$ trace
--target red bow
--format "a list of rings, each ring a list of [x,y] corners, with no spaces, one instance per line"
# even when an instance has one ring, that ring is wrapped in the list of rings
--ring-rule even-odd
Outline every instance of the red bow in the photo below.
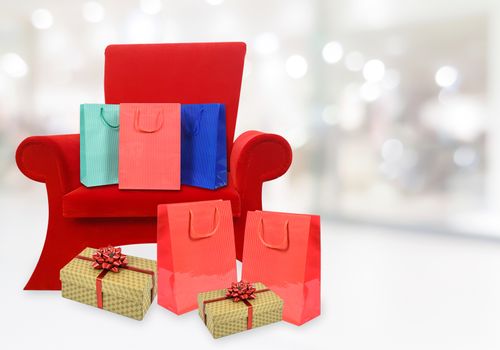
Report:
[[[119,272],[119,267],[126,267],[128,263],[126,255],[121,253],[121,248],[116,248],[110,245],[104,248],[99,248],[92,256],[93,261],[92,267],[96,269],[101,269],[110,271],[115,272]]]
[[[230,288],[227,289],[226,296],[228,298],[232,298],[234,302],[244,301],[246,300],[255,299],[255,295],[256,289],[251,283],[244,281],[238,282],[233,282]]]

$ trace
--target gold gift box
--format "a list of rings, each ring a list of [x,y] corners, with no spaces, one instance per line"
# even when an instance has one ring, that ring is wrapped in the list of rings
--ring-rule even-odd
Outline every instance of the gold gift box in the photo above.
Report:
[[[127,255],[128,267],[154,271],[154,277],[147,273],[120,268],[118,273],[109,271],[102,279],[102,295],[103,309],[138,320],[142,320],[157,293],[157,266],[156,261],[135,257]],[[60,279],[62,283],[62,296],[69,299],[96,307],[98,307],[96,287],[96,278],[103,271],[92,268],[92,262],[76,257],[60,270]],[[87,248],[78,255],[91,258],[96,249]]]
[[[231,299],[217,300],[226,297],[226,289],[198,293],[198,308],[200,317],[205,322],[207,327],[214,338],[218,338],[250,329],[248,317],[249,315],[249,308],[243,301],[235,302]],[[283,300],[270,290],[261,292],[258,292],[267,288],[263,283],[253,283],[257,291],[255,294],[256,298],[248,301],[252,308],[251,329],[280,321],[282,320]]]

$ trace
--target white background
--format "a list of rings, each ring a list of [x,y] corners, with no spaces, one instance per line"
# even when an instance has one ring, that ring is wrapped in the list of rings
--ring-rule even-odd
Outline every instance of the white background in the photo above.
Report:
[[[2,280],[0,291],[0,349],[100,349],[118,346],[122,349],[173,349],[182,348],[215,349],[394,349],[498,349],[500,345],[498,326],[500,311],[500,246],[487,241],[414,233],[405,233],[322,222],[322,316],[300,327],[282,322],[216,340],[213,339],[195,311],[179,317],[154,303],[143,321],[137,321],[62,298],[59,291],[23,291],[23,287],[35,264],[43,242],[47,211],[43,185],[30,186],[29,195],[3,192],[0,200],[2,229],[0,236],[0,269]],[[126,253],[155,259],[155,245],[126,246]]]

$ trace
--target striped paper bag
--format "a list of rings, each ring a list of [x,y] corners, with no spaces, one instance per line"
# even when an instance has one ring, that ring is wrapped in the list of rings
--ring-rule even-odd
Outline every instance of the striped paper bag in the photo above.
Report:
[[[226,121],[225,108],[224,104],[210,103],[212,104],[183,104],[181,107],[181,146],[182,150],[181,163],[181,183],[213,190],[227,185],[227,166],[226,143]]]
[[[119,120],[119,105],[91,104],[82,104],[80,107],[80,179],[81,183],[88,187],[116,184],[118,183],[118,152]]]
[[[120,111],[119,165],[119,189],[176,190],[180,189],[180,104],[174,103],[161,103],[143,104],[136,103],[132,104],[120,104]]]

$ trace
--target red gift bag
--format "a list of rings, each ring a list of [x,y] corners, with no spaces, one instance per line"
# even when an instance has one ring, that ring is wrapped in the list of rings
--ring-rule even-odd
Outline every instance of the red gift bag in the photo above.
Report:
[[[155,103],[149,104],[127,103],[120,105],[120,114],[118,180],[120,189],[142,189],[173,190],[180,189],[180,104],[174,103]]]
[[[230,201],[215,200],[211,201],[158,205],[158,214],[157,256],[158,270],[158,303],[177,314],[181,314],[197,308],[197,295],[201,292],[225,288],[236,280],[236,261],[232,215]]]
[[[307,215],[258,211],[248,212],[246,223],[243,256],[242,279],[248,281],[259,281],[275,292],[284,300],[283,319],[293,324],[300,325],[320,315],[320,217],[315,215]]]

